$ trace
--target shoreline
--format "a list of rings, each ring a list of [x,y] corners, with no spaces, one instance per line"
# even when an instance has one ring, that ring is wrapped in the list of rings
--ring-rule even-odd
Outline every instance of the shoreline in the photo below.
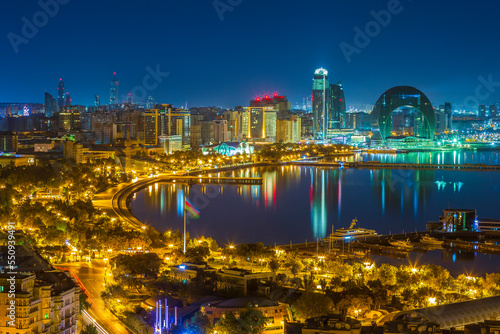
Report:
[[[495,171],[500,169],[500,165],[495,165],[487,166],[483,165],[467,164],[460,166],[456,166],[449,164],[434,165],[436,164],[398,163],[362,162],[339,163],[337,162],[326,162],[323,157],[319,160],[303,161],[271,162],[248,163],[240,165],[189,171],[184,173],[163,175],[162,177],[149,178],[130,183],[125,185],[112,195],[111,200],[111,209],[118,218],[129,224],[132,228],[139,229],[144,229],[147,224],[140,221],[132,212],[129,204],[132,194],[145,188],[152,184],[159,182],[169,183],[169,179],[174,179],[178,176],[191,176],[204,175],[216,173],[236,171],[249,168],[264,167],[297,166],[324,168],[334,168],[377,169],[424,169],[447,170]],[[352,156],[352,153],[342,155]]]

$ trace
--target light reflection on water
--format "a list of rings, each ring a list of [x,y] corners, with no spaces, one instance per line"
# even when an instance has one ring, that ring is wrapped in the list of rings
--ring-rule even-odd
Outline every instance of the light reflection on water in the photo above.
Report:
[[[415,152],[404,154],[388,154],[358,153],[353,156],[342,160],[347,161],[377,161],[391,163],[408,163],[431,164],[463,164],[468,163],[475,164],[498,165],[500,164],[500,151],[495,150],[487,151],[463,150],[455,150],[451,151],[429,152]]]
[[[476,209],[479,217],[500,218],[499,196],[500,172],[490,171],[422,170],[388,169],[338,169],[287,166],[263,168],[251,168],[230,172],[230,176],[253,177],[263,176],[263,185],[195,185],[189,191],[189,197],[201,211],[200,219],[191,221],[188,229],[192,236],[213,236],[222,244],[229,242],[254,242],[261,241],[268,245],[276,243],[283,244],[312,241],[326,237],[332,228],[347,227],[352,219],[357,218],[361,227],[373,228],[379,233],[384,234],[418,230],[424,230],[428,221],[436,221],[443,209],[455,207]],[[188,191],[186,184],[158,184],[139,191],[131,202],[132,211],[141,220],[163,231],[169,229],[182,229],[184,196]],[[373,160],[397,159],[401,156],[421,161],[448,163],[454,157],[463,163],[481,162],[498,163],[498,152],[494,151],[479,154],[474,152],[415,153],[400,155],[375,155]]]

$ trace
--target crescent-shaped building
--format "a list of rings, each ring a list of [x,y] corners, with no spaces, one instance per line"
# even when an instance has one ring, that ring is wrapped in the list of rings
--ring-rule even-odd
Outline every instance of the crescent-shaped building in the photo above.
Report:
[[[418,110],[415,117],[414,136],[419,138],[428,139],[433,139],[436,125],[435,115],[433,108],[427,96],[417,89],[410,86],[396,86],[386,91],[380,96],[375,105],[371,114],[371,122],[374,139],[381,139],[385,141],[388,137],[392,136],[392,113],[397,109],[401,107],[411,107]]]

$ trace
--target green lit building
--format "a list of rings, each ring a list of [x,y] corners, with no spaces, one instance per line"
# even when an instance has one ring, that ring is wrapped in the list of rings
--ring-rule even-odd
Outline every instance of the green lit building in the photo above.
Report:
[[[315,139],[325,139],[326,137],[327,119],[329,104],[330,89],[328,76],[328,72],[325,68],[320,68],[315,70],[313,79],[312,100],[313,124],[313,133]]]
[[[371,119],[373,139],[386,141],[386,139],[397,134],[393,133],[393,112],[397,109],[404,107],[416,109],[413,124],[413,135],[418,138],[433,139],[436,125],[434,110],[428,98],[419,90],[413,87],[407,86],[397,86],[388,90],[381,95],[377,101],[371,114]]]

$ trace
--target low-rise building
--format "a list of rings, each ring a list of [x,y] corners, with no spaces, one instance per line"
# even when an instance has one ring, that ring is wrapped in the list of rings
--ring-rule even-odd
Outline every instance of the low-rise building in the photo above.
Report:
[[[64,144],[64,158],[73,160],[77,164],[86,163],[97,160],[101,160],[105,159],[114,158],[115,154],[115,150],[112,148],[106,148],[96,149],[92,147],[85,147],[82,143],[77,141],[67,140]]]
[[[186,282],[189,282],[200,273],[215,273],[217,277],[217,288],[220,290],[240,290],[245,295],[247,295],[250,287],[257,289],[276,281],[276,272],[253,272],[249,270],[236,268],[217,270],[209,266],[205,263],[182,263],[181,265],[171,266],[170,268],[169,277],[174,280]],[[264,289],[264,293],[269,292]]]
[[[361,322],[353,318],[340,315],[327,315],[329,316],[324,316],[307,319],[305,325],[302,329],[302,334],[313,334],[320,333],[325,334],[329,333],[340,334],[361,334]]]
[[[217,284],[218,288],[224,290],[235,289],[241,289],[246,296],[249,291],[249,285],[253,283],[258,288],[259,284],[261,286],[276,281],[276,272],[253,272],[248,270],[236,268],[232,268],[230,269],[224,269],[218,272],[217,271],[218,280]]]
[[[476,210],[468,209],[444,209],[442,215],[439,220],[442,225],[442,229],[446,232],[469,231],[477,231],[477,215]]]
[[[172,279],[185,282],[190,282],[194,278],[201,272],[205,273],[210,272],[214,272],[217,270],[211,267],[210,267],[205,263],[181,263],[183,264],[170,267],[169,277]]]
[[[34,165],[35,163],[35,156],[33,155],[8,154],[7,154],[0,154],[0,167],[4,167],[12,165],[17,167],[22,166]]]
[[[478,218],[478,231],[484,232],[489,231],[500,231],[500,220],[488,218]]]
[[[208,317],[211,322],[215,324],[227,314],[231,313],[238,317],[240,313],[246,311],[249,307],[254,308],[261,312],[265,318],[266,322],[265,333],[276,334],[284,332],[284,323],[292,320],[292,314],[288,304],[281,303],[272,301],[265,298],[257,297],[240,297],[222,301],[209,302],[201,306],[200,311]]]
[[[464,334],[496,334],[500,332],[500,320],[485,320],[484,322],[480,322],[475,324],[467,325],[465,326],[464,330]]]

